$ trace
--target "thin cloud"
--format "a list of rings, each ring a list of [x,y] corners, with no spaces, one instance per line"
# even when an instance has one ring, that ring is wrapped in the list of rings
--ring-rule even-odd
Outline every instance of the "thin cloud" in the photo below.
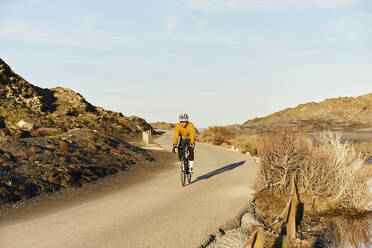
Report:
[[[352,40],[372,40],[372,14],[366,13],[354,13],[352,14],[346,15],[341,18],[336,19],[330,22],[324,27],[324,31],[325,35],[330,41],[345,40],[349,41]]]
[[[164,19],[165,31],[166,34],[172,34],[176,32],[179,25],[181,21],[182,17],[180,16],[169,16]]]
[[[129,44],[136,44],[137,40],[134,36],[124,36],[100,33],[77,30],[67,31],[65,32],[60,30],[56,31],[48,29],[38,29],[30,26],[19,24],[4,24],[0,26],[0,36],[2,39],[13,40],[42,43],[42,44],[61,45],[81,48],[99,51],[108,50],[112,45]]]
[[[250,1],[244,0],[187,0],[186,3],[191,9],[202,12],[219,12],[235,10],[245,11],[266,10],[285,10],[292,9],[296,10],[313,9],[320,9],[331,8],[346,7],[356,5],[362,2],[362,0],[248,0]]]

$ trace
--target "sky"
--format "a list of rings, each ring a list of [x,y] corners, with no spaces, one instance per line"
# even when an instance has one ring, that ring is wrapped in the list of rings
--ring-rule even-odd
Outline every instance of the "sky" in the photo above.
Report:
[[[0,0],[0,57],[6,61],[14,71],[31,83],[44,88],[60,86],[70,88],[80,93],[94,105],[121,112],[128,116],[134,115],[142,117],[151,122],[157,121],[176,122],[181,111],[188,113],[192,122],[200,128],[216,125],[241,124],[246,120],[267,115],[285,108],[312,101],[318,102],[327,98],[345,96],[357,96],[372,92],[372,0],[136,0],[107,1],[88,0]]]

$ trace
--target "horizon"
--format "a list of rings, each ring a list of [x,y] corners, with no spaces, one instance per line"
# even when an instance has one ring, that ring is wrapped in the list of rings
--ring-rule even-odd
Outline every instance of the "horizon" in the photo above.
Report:
[[[263,117],[281,110],[310,102],[319,102],[329,98],[360,96],[371,92],[372,76],[372,3],[364,0],[340,0],[310,1],[270,0],[263,4],[256,0],[249,1],[195,0],[155,2],[150,0],[133,3],[128,1],[103,4],[98,1],[85,1],[81,7],[73,1],[55,2],[40,0],[32,1],[21,0],[17,1],[4,1],[0,3],[0,43],[4,49],[1,57],[18,74],[31,83],[42,88],[65,87],[78,92],[94,105],[122,113],[127,116],[137,115],[151,122],[177,122],[179,113],[188,112],[191,121],[201,128],[216,125],[241,124],[256,117]]]

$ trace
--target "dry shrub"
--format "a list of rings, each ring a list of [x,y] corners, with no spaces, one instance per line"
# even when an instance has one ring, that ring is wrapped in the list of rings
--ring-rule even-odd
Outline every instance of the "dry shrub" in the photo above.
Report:
[[[52,152],[49,150],[45,150],[44,153],[44,155],[50,157],[48,156],[52,156]]]
[[[304,136],[292,133],[286,131],[282,131],[265,139],[261,155],[261,165],[258,173],[257,186],[260,187],[268,186],[275,190],[283,191],[287,186],[290,179],[289,177],[291,172],[297,172],[297,184],[300,194],[308,196],[312,199],[316,197],[321,199],[335,210],[342,210],[354,214],[360,213],[366,211],[372,196],[367,183],[369,174],[367,172],[368,168],[364,162],[364,158],[360,154],[356,152],[351,144],[347,143],[341,143],[341,134],[324,133],[318,136],[315,142]]]
[[[302,187],[307,194],[314,197],[326,198],[339,209],[352,212],[362,212],[367,208],[372,196],[367,183],[368,179],[367,167],[364,162],[365,158],[355,151],[353,146],[349,143],[341,143],[341,134],[334,134],[329,132],[319,135],[310,155],[304,166],[300,168],[299,174],[302,182]]]
[[[87,147],[90,151],[94,151],[95,152],[99,150],[98,146],[97,146],[93,143],[88,143]]]
[[[225,127],[213,126],[214,127],[209,127],[208,129],[203,131],[198,138],[199,141],[211,143],[215,145],[220,145],[224,143],[228,143],[227,144],[231,143],[230,140],[235,134],[231,131]]]
[[[91,134],[88,138],[88,140],[89,142],[94,144],[97,140],[97,137],[92,135]]]
[[[265,137],[260,155],[261,161],[261,165],[258,174],[257,186],[260,187],[267,186],[281,190],[281,191],[285,189],[289,183],[290,179],[290,174],[297,171],[301,167],[302,167],[310,153],[311,147],[311,143],[308,139],[286,130],[279,130],[266,137]]]
[[[71,151],[71,147],[70,147],[69,143],[68,143],[65,141],[61,140],[59,143],[61,153],[62,152],[66,152],[66,153]]]
[[[252,155],[258,155],[260,154],[263,147],[263,145],[264,141],[262,137],[258,135],[239,135],[234,138],[233,142],[234,146],[238,148],[242,153],[246,153],[249,152],[251,156]]]
[[[62,133],[63,132],[59,129],[55,128],[39,128],[31,132],[31,136],[36,137],[41,137],[52,136],[56,136]]]
[[[37,147],[33,145],[30,150],[32,154],[36,154],[39,150],[38,147]]]

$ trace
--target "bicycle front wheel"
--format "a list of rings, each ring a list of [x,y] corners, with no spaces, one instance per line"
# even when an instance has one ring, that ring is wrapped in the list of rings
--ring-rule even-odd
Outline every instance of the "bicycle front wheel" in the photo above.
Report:
[[[181,185],[184,186],[186,185],[186,172],[182,164],[181,166],[181,174],[180,172],[181,178]]]

